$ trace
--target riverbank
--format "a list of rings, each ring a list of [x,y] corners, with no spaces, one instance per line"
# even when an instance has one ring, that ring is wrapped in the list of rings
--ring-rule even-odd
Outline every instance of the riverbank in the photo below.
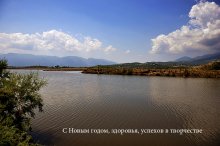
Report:
[[[41,66],[16,67],[10,67],[7,69],[14,69],[33,70],[54,71],[82,71],[82,73],[89,74],[102,74],[123,75],[130,75],[151,76],[158,76],[179,77],[183,77],[204,78],[220,78],[220,61],[215,61],[207,64],[197,66],[182,64],[179,65],[174,63],[159,63],[161,64],[153,63],[142,64],[140,63],[120,64],[101,66],[102,65],[91,67],[63,67],[57,66],[53,67]]]
[[[30,66],[28,67],[8,67],[8,69],[15,69],[30,70],[36,70],[51,71],[82,71],[86,69],[86,67],[58,67],[60,68],[52,67],[48,67],[44,66],[46,67],[40,66],[41,67],[35,66]]]
[[[125,75],[132,75],[151,76],[159,76],[178,77],[185,77],[204,78],[220,78],[220,69],[219,71],[220,62],[212,62],[207,64],[198,66],[183,67],[179,67],[165,68],[143,68],[135,66],[131,67],[115,66],[99,66],[86,68],[86,69],[82,71],[82,73],[93,74],[106,74]]]
[[[151,76],[161,76],[180,77],[191,77],[210,78],[220,78],[220,71],[212,70],[212,71],[193,69],[195,68],[183,69],[136,69],[138,68],[130,69],[120,69],[104,68],[100,69],[94,68],[88,68],[82,71],[84,72],[81,73],[94,74],[106,74],[125,75],[132,75]]]

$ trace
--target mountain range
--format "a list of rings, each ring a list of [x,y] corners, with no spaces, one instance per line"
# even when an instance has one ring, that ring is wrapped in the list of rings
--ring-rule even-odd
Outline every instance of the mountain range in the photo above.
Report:
[[[86,59],[81,57],[73,56],[60,57],[54,56],[37,55],[25,54],[9,53],[7,54],[0,54],[0,59],[6,58],[4,59],[8,60],[9,67],[10,66],[15,66],[19,67],[26,66],[54,66],[58,65],[60,66],[79,67],[86,67],[98,65],[107,65],[116,64],[116,62],[109,61],[104,59],[100,59],[90,58]]]
[[[176,59],[174,62],[182,62],[192,64],[205,64],[211,61],[220,60],[220,52],[218,53],[212,54],[208,54],[200,56],[195,57],[193,58],[186,56]]]
[[[6,58],[8,61],[9,66],[15,66],[19,67],[28,66],[54,66],[58,65],[60,66],[79,67],[86,67],[100,65],[109,65],[116,64],[118,63],[107,60],[103,59],[88,58],[88,59],[80,57],[74,56],[59,57],[55,56],[37,55],[25,54],[10,53],[6,54],[0,54],[0,59]],[[218,60],[220,60],[220,51],[219,53],[203,55],[204,56],[198,56],[193,58],[186,56],[182,57],[170,62],[160,62],[163,64],[169,64],[173,62],[180,63],[195,65],[205,64],[211,61]]]

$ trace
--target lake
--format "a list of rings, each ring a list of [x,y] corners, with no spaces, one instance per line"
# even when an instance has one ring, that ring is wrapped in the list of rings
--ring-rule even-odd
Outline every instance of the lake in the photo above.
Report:
[[[190,78],[160,77],[133,76],[111,75],[82,74],[79,72],[49,72],[39,71],[39,76],[48,80],[48,85],[40,91],[44,101],[44,113],[37,113],[35,119],[32,120],[32,134],[35,140],[45,145],[55,145],[100,146],[126,145],[127,146],[140,145],[161,146],[216,146],[220,145],[220,79]],[[93,134],[89,133],[85,134],[63,133],[63,128],[88,129],[169,129],[202,129],[202,133],[185,133],[181,135],[177,133],[147,133],[142,135],[138,134],[127,133],[122,135],[118,134]],[[21,73],[26,73],[31,71],[19,70],[12,70]]]

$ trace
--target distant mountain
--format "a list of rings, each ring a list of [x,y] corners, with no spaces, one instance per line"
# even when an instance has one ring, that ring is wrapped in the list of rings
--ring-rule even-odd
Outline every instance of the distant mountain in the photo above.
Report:
[[[204,64],[210,62],[210,61],[219,60],[220,58],[220,51],[219,53],[211,54],[209,54],[201,56],[196,57],[191,60],[191,62],[200,64]]]
[[[7,59],[8,61],[9,66],[33,66],[37,65],[44,66],[55,66],[57,65],[62,66],[79,67],[83,67],[99,65],[107,65],[116,64],[115,62],[109,61],[108,60],[91,58],[87,59],[81,57],[73,56],[62,57],[52,56],[35,55],[27,54],[22,54],[10,53],[8,54],[0,54],[0,58],[2,59],[3,58]]]
[[[195,57],[194,58],[186,57],[182,57],[174,61],[177,62],[184,62],[192,64],[205,64],[211,61],[218,60],[220,60],[220,51],[219,53],[211,54],[204,55]]]
[[[193,58],[186,56],[179,58],[175,60],[176,62],[187,61],[191,60]]]

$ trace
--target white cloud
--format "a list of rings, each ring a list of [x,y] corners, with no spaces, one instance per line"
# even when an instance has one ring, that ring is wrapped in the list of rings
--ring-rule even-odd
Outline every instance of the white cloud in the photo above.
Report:
[[[78,39],[73,36],[68,34],[61,31],[54,30],[50,30],[42,33],[27,34],[21,33],[0,33],[0,48],[1,52],[3,52],[8,53],[13,50],[13,52],[29,52],[33,51],[38,52],[47,51],[51,52],[55,51],[78,52],[84,52],[84,53],[92,51],[113,51],[117,49],[112,47],[113,46],[108,46],[107,48],[103,47],[102,42],[99,40],[95,38],[87,37],[83,37],[83,39]]]
[[[125,53],[128,54],[132,51],[129,50],[126,50]]]
[[[85,37],[84,39],[85,39],[83,44],[86,49],[87,52],[94,50],[100,49],[101,45],[102,47],[102,42],[101,42],[97,39],[93,39],[89,37]]]
[[[151,53],[159,53],[163,52],[170,53],[184,53],[192,51],[202,52],[206,53],[210,53],[218,51],[220,51],[220,8],[216,3],[212,2],[207,2],[201,1],[192,7],[189,13],[189,17],[190,19],[187,25],[182,26],[181,28],[172,32],[167,35],[162,34],[153,39],[152,40],[152,48]]]
[[[109,46],[104,49],[104,50],[106,53],[114,51],[118,50],[110,45]]]

